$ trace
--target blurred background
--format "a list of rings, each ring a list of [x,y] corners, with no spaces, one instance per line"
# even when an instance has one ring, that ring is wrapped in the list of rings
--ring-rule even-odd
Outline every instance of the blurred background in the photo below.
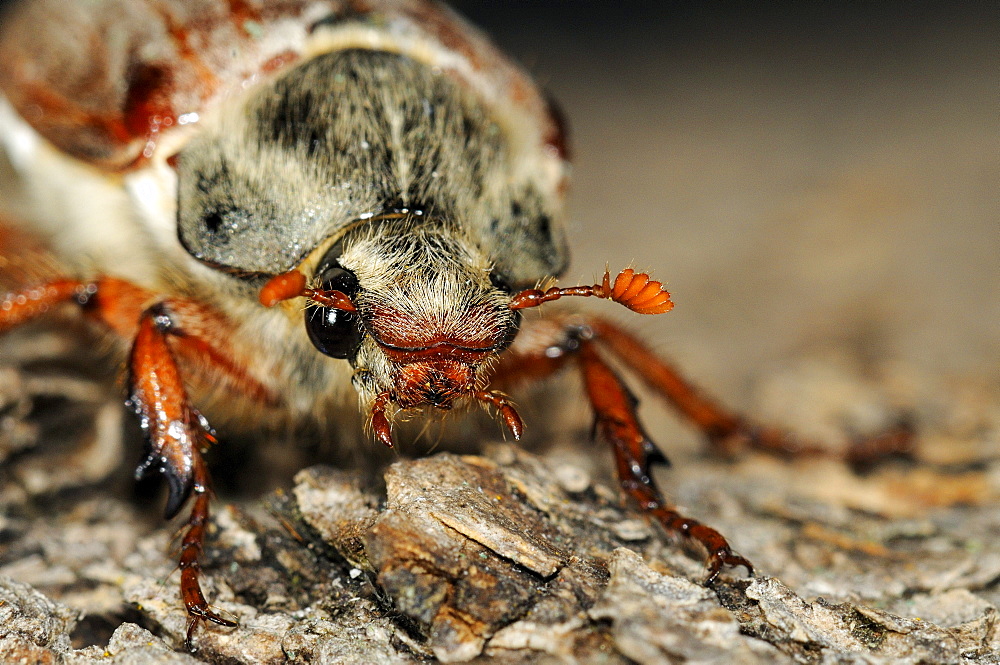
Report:
[[[621,317],[713,392],[745,408],[757,408],[752,396],[763,378],[803,359],[835,355],[861,377],[895,362],[939,375],[977,376],[995,386],[1000,371],[1000,3],[862,3],[859,7],[825,3],[777,3],[766,7],[694,2],[466,2],[457,6],[527,67],[560,102],[570,124],[574,164],[570,234],[575,257],[565,281],[589,280],[606,266],[651,269],[668,283],[678,307],[657,318]]]

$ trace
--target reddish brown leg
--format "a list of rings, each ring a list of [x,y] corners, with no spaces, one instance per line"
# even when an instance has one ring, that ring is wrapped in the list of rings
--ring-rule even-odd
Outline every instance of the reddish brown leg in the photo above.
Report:
[[[387,391],[379,394],[375,399],[371,408],[371,422],[372,428],[377,438],[388,448],[393,448],[394,444],[391,431],[391,425],[385,413],[387,407],[391,400],[391,394]]]
[[[148,307],[157,302],[167,304],[176,318],[184,321],[184,327],[174,331],[172,348],[194,367],[199,367],[214,380],[221,381],[240,395],[260,404],[275,404],[278,400],[274,393],[235,362],[225,350],[231,346],[228,336],[231,327],[226,319],[209,308],[191,300],[177,298],[165,299],[154,292],[117,278],[101,277],[92,281],[58,278],[42,284],[7,293],[0,298],[0,333],[37,318],[65,303],[72,302],[80,306],[86,315],[110,329],[123,339],[132,340],[136,337],[141,316]]]
[[[582,370],[585,388],[594,412],[596,428],[613,446],[618,478],[622,488],[645,511],[654,516],[667,531],[684,536],[702,545],[708,552],[706,584],[713,582],[724,566],[744,566],[752,575],[753,567],[748,560],[733,552],[726,539],[717,531],[693,519],[685,517],[669,506],[659,490],[651,474],[653,465],[670,463],[649,438],[640,424],[635,409],[637,401],[622,381],[600,356],[591,338],[593,334],[589,327],[569,324],[554,318],[538,323],[528,339],[501,360],[494,383],[510,385],[523,378],[540,379],[559,369],[569,360],[576,360]],[[542,326],[550,326],[548,330],[540,331]]]
[[[186,532],[182,540],[180,561],[182,598],[188,613],[187,640],[189,646],[198,621],[207,620],[223,626],[234,627],[237,623],[221,617],[210,609],[199,584],[200,562],[209,512],[209,478],[201,450],[215,440],[204,419],[190,406],[176,362],[167,341],[167,336],[183,334],[166,305],[160,304],[150,308],[142,315],[130,357],[129,396],[128,402],[139,416],[147,437],[148,455],[136,472],[137,478],[156,469],[166,477],[170,489],[166,513],[168,519],[177,513],[193,492],[194,498]]]
[[[61,303],[76,302],[86,314],[133,343],[129,360],[128,405],[138,414],[147,437],[147,455],[136,471],[137,477],[157,470],[165,476],[170,491],[166,508],[167,518],[175,516],[193,493],[192,509],[180,549],[181,593],[189,616],[187,638],[189,643],[199,621],[206,620],[225,626],[236,626],[234,622],[219,616],[211,610],[197,581],[209,512],[209,475],[201,450],[215,440],[208,423],[190,404],[175,356],[176,352],[215,371],[215,375],[243,394],[264,404],[276,401],[271,391],[241,368],[223,349],[229,326],[223,317],[191,300],[159,298],[155,293],[119,279],[103,277],[90,282],[62,278],[0,297],[0,332],[38,317]]]
[[[620,379],[597,353],[592,343],[581,340],[577,355],[583,373],[585,388],[595,413],[597,429],[613,444],[619,481],[624,491],[636,501],[642,509],[655,516],[667,530],[688,537],[704,546],[708,554],[706,584],[710,584],[717,578],[723,566],[743,566],[752,574],[754,569],[748,560],[733,552],[727,540],[716,530],[690,518],[684,517],[666,503],[651,474],[651,466],[667,461],[645,433],[634,411],[637,401]]]
[[[500,393],[484,391],[476,391],[472,394],[476,399],[482,402],[493,405],[497,410],[498,414],[516,440],[520,439],[523,432],[523,424],[522,420],[517,412],[506,396]]]
[[[699,428],[717,450],[730,454],[746,446],[784,457],[831,454],[828,449],[806,442],[779,428],[764,427],[725,409],[699,392],[688,380],[630,333],[603,319],[588,320],[588,328],[593,332],[595,341],[607,348],[656,392],[663,397]],[[856,467],[870,466],[887,457],[905,455],[912,450],[913,430],[909,423],[902,423],[893,430],[878,437],[855,442],[844,455],[846,461]]]
[[[207,468],[200,453],[194,458],[193,481],[194,500],[188,522],[188,529],[182,540],[179,567],[181,571],[181,593],[188,616],[185,645],[191,648],[194,631],[200,620],[207,620],[226,627],[236,627],[238,623],[220,617],[210,609],[199,584],[200,561],[209,515],[210,494]]]
[[[78,280],[66,279],[58,279],[38,286],[8,293],[0,301],[0,332],[6,331],[39,317],[58,305],[75,299],[81,304],[85,303],[89,297],[87,285]]]

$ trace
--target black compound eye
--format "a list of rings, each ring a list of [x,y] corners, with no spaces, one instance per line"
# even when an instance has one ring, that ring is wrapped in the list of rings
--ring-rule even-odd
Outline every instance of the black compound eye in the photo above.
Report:
[[[514,317],[510,325],[505,332],[503,339],[494,347],[494,351],[498,353],[507,349],[513,342],[518,334],[521,321],[521,312],[518,310],[513,311]]]
[[[511,345],[518,333],[521,320],[521,313],[518,309],[513,311],[514,316],[510,326],[505,332],[503,339],[494,347],[495,352],[500,352],[506,349]],[[513,294],[514,290],[504,276],[493,270],[490,276],[491,283],[495,288],[508,294]]]
[[[309,338],[319,351],[331,357],[341,359],[354,358],[361,343],[361,330],[357,315],[351,312],[310,304],[305,311],[305,323]],[[339,291],[352,297],[360,291],[357,277],[334,261],[320,272],[321,289]]]
[[[513,294],[513,289],[505,277],[495,270],[490,273],[490,281],[495,288],[508,294]]]

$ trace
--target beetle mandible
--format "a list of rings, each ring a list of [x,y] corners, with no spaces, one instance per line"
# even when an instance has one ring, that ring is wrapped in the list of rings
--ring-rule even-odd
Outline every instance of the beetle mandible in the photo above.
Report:
[[[180,560],[182,596],[189,616],[188,639],[201,620],[229,626],[207,603],[198,580],[211,492],[203,450],[216,439],[208,422],[255,422],[275,417],[335,419],[357,396],[376,439],[391,447],[393,420],[416,410],[444,411],[469,402],[491,407],[516,438],[524,426],[505,388],[573,365],[580,369],[599,432],[611,444],[622,489],[664,527],[706,547],[709,583],[727,566],[752,566],[714,529],[681,515],[664,500],[650,471],[665,460],[636,418],[635,399],[605,358],[614,356],[720,445],[739,439],[772,451],[807,448],[780,431],[757,427],[701,395],[634,336],[603,318],[562,311],[522,321],[521,311],[570,295],[611,299],[639,313],[658,314],[673,306],[661,283],[628,268],[593,285],[540,289],[565,270],[564,201],[567,185],[567,139],[559,115],[529,77],[453,11],[430,0],[302,0],[224,2],[220,0],[107,0],[89,4],[32,0],[6,14],[0,41],[0,138],[34,211],[29,219],[4,218],[0,243],[6,294],[0,302],[0,331],[70,304],[124,344],[129,404],[146,433],[147,451],[136,475],[159,471],[169,483],[168,517],[191,505]]]

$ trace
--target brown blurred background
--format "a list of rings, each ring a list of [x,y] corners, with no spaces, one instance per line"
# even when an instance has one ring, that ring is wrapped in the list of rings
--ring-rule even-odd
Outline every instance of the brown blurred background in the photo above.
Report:
[[[934,372],[1000,377],[1000,6],[994,2],[936,7],[925,3],[873,3],[852,8],[828,3],[779,3],[763,9],[699,2],[465,2],[457,6],[528,67],[559,101],[569,119],[575,160],[571,234],[576,253],[566,281],[588,280],[606,265],[651,268],[670,285],[678,308],[654,320],[630,320],[702,382],[740,403],[759,376],[795,358],[842,348],[861,366],[898,359]]]

